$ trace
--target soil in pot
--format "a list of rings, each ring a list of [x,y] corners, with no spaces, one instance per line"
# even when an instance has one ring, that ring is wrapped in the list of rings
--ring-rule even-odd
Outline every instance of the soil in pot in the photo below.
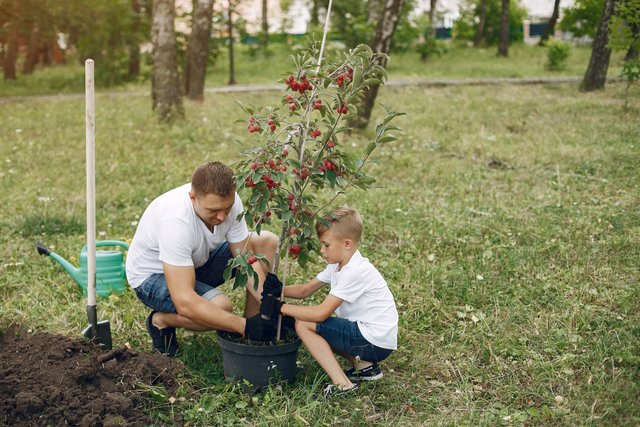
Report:
[[[222,350],[224,375],[227,381],[247,384],[246,391],[257,391],[266,385],[280,381],[293,382],[296,372],[297,355],[301,342],[293,330],[284,327],[282,338],[279,342],[259,342],[248,340],[237,334],[219,331],[217,335],[220,346]]]

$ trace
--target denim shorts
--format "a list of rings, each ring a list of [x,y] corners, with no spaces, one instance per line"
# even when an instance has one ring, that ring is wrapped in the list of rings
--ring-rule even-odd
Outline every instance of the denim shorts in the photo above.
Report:
[[[210,300],[219,295],[224,293],[216,288],[224,283],[223,274],[228,261],[231,257],[231,253],[229,248],[227,242],[223,242],[211,253],[206,263],[195,270],[196,281],[195,284],[195,292],[206,300]],[[156,311],[168,313],[177,313],[176,308],[171,298],[164,273],[155,273],[148,277],[141,285],[134,289],[139,300],[147,306]]]
[[[364,338],[359,329],[357,323],[342,318],[330,317],[326,321],[316,324],[316,332],[326,340],[334,351],[348,354],[355,357],[359,357],[361,360],[376,363],[386,359],[394,351],[390,349],[385,349],[370,343]]]

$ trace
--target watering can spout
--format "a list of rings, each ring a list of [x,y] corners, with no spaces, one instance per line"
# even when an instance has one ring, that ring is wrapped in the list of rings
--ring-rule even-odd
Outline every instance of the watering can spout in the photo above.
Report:
[[[53,252],[41,242],[39,240],[36,244],[37,251],[40,255],[49,256],[59,263],[72,277],[78,284],[82,284],[81,269],[73,265],[68,261],[57,253]]]

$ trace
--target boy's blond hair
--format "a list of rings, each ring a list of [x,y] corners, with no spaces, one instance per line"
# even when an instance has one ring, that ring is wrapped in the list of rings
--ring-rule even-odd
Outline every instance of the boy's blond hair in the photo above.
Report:
[[[324,223],[321,219],[316,223],[315,227],[317,235],[321,238],[329,229],[339,238],[345,238],[352,239],[356,244],[360,241],[363,230],[363,223],[360,215],[357,210],[346,207],[337,208],[327,214],[323,215]]]

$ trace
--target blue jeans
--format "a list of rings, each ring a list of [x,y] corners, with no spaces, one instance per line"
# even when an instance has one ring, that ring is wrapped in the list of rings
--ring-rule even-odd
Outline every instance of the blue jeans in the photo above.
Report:
[[[343,318],[331,317],[325,321],[316,325],[316,332],[325,339],[333,350],[341,353],[345,353],[355,357],[359,357],[361,360],[376,363],[386,359],[394,350],[382,348],[368,342],[361,333],[356,323]]]
[[[231,254],[227,242],[224,242],[211,252],[206,263],[195,270],[196,281],[195,284],[195,292],[206,300],[210,300],[219,295],[224,293],[216,288],[224,283],[223,274]],[[177,313],[176,308],[171,298],[164,273],[155,273],[148,277],[141,285],[134,289],[139,300],[151,309],[161,312],[170,313]]]

